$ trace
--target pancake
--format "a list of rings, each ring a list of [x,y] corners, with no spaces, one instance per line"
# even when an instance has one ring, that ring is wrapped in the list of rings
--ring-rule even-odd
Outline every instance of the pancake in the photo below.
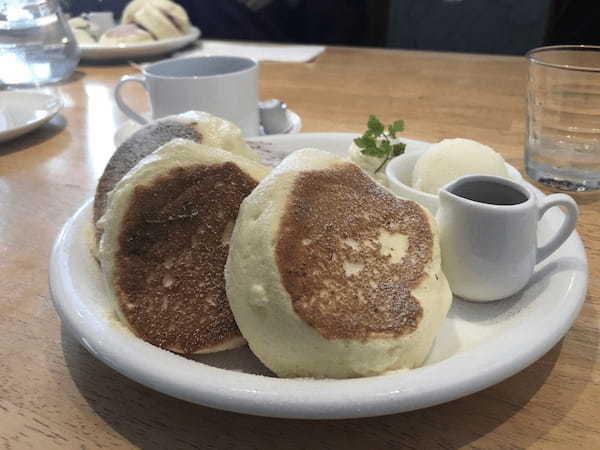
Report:
[[[190,29],[189,19],[185,9],[176,3],[169,0],[134,0],[127,5],[122,14],[122,24],[134,23],[144,28],[157,39],[163,39],[177,37],[188,33]]]
[[[154,41],[154,38],[146,31],[133,24],[128,24],[126,25],[118,25],[107,30],[99,39],[99,43],[103,45],[134,44]]]
[[[229,239],[241,202],[269,171],[264,166],[216,148],[176,138],[141,161],[120,181],[109,195],[106,212],[97,224],[102,232],[98,253],[100,265],[120,319],[139,337],[156,346],[182,354],[208,353],[237,347],[244,344],[227,302],[224,283],[224,267],[228,252]]]
[[[179,37],[183,34],[169,18],[159,9],[150,4],[137,11],[134,17],[134,23],[148,31],[155,39],[159,40]]]
[[[82,17],[75,17],[68,20],[68,23],[74,36],[78,43],[83,44],[91,44],[96,43],[96,36],[98,32],[98,27],[94,24],[88,20],[87,20]]]
[[[146,5],[152,1],[150,0],[131,0],[125,7],[122,13],[121,19],[121,23],[125,24],[133,22],[133,17],[135,13],[141,9]]]
[[[78,16],[79,17],[74,17],[69,19],[68,21],[68,25],[73,29],[89,29],[91,25],[90,21]]]
[[[72,29],[72,32],[74,37],[78,44],[94,44],[97,42],[96,41],[93,37],[90,32],[85,29]]]
[[[166,117],[153,122],[140,129],[119,146],[109,161],[98,183],[94,203],[93,223],[96,223],[105,212],[107,195],[128,171],[134,167],[140,160],[171,140],[175,138],[182,138],[205,144],[212,147],[216,147],[251,160],[258,161],[257,156],[247,145],[243,138],[241,130],[234,124],[205,112],[190,111],[185,113]]]
[[[351,162],[319,150],[305,149],[289,155],[242,203],[233,233],[225,273],[227,294],[236,322],[252,350],[263,363],[281,377],[343,378],[376,375],[392,370],[413,368],[423,364],[451,304],[451,293],[441,268],[439,238],[433,217],[417,203],[400,199],[391,194]]]

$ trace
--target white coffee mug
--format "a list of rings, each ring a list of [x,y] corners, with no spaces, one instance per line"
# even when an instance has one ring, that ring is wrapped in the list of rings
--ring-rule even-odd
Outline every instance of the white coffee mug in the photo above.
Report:
[[[222,56],[205,56],[167,60],[146,66],[142,71],[142,75],[124,75],[117,85],[114,92],[115,99],[119,107],[127,116],[141,124],[145,124],[149,121],[130,108],[122,98],[121,89],[124,84],[132,82],[141,84],[149,94],[152,111],[152,118],[157,119],[165,116],[182,113],[191,110],[204,111],[232,122],[239,126],[247,137],[259,135],[258,82],[258,64],[250,58]]]

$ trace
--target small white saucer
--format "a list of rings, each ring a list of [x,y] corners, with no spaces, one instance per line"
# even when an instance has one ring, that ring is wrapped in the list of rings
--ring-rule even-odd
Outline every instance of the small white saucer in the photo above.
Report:
[[[144,126],[130,119],[127,119],[118,129],[114,137],[114,142],[116,147],[120,146],[120,145],[134,133]],[[288,120],[289,126],[283,134],[295,134],[300,132],[302,127],[302,121],[299,115],[290,109],[286,109],[286,113]],[[143,116],[150,119],[150,113],[143,114]],[[268,135],[262,131],[262,125],[261,127],[261,135]]]
[[[43,93],[27,91],[6,91],[0,93],[0,142],[6,142],[29,132],[39,127],[51,119],[59,112],[63,105],[61,99],[53,95]]]

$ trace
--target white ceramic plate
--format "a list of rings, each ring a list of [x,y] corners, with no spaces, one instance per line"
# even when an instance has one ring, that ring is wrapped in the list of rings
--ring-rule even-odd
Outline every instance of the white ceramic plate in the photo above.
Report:
[[[131,119],[126,119],[116,132],[113,140],[117,148],[120,145],[134,133],[144,126]],[[289,126],[289,128],[283,134],[295,134],[300,132],[302,127],[302,121],[299,115],[290,109],[286,109],[286,114]],[[151,115],[149,112],[147,112],[141,115],[150,121]]]
[[[6,91],[0,93],[0,142],[4,142],[10,140],[27,133],[39,127],[51,119],[59,112],[63,105],[61,100],[56,96],[44,93],[24,91]]]
[[[94,61],[134,58],[146,58],[171,53],[197,40],[200,35],[200,31],[197,27],[192,27],[189,33],[180,37],[169,39],[164,39],[146,43],[132,44],[105,45],[99,44],[79,44],[82,60],[96,60]]]
[[[281,379],[272,376],[246,348],[187,359],[155,347],[133,336],[115,319],[97,264],[88,251],[88,235],[91,207],[89,201],[66,223],[55,244],[50,263],[50,287],[56,309],[70,332],[95,356],[126,376],[163,393],[206,406],[249,414],[293,418],[341,418],[364,417],[402,412],[443,403],[486,388],[518,372],[542,356],[565,334],[578,314],[585,296],[587,281],[587,262],[580,238],[575,232],[559,250],[537,267],[531,283],[519,294],[499,302],[485,304],[470,303],[456,299],[424,367],[375,377],[343,380]],[[336,153],[344,154],[355,134],[314,133],[255,138],[263,144],[285,152],[304,147],[316,147]],[[562,219],[562,212],[553,208],[541,219],[539,236],[542,243]],[[426,147],[428,143],[408,141],[407,152]]]

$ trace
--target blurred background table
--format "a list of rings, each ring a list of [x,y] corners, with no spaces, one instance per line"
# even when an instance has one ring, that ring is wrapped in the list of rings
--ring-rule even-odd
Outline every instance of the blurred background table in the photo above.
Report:
[[[120,76],[136,70],[125,65],[80,66],[73,80],[54,88],[66,103],[62,113],[36,132],[0,147],[0,432],[0,441],[5,449],[38,448],[106,448],[136,446],[146,448],[347,448],[550,448],[598,448],[600,437],[599,307],[600,303],[600,194],[576,198],[582,209],[578,227],[587,251],[590,268],[588,296],[580,316],[564,339],[541,359],[517,375],[487,390],[443,405],[409,413],[360,420],[306,421],[260,418],[214,410],[170,398],[127,379],[95,359],[66,332],[52,307],[47,284],[47,266],[52,243],[65,220],[94,192],[96,182],[113,150],[113,135],[124,119],[112,99],[112,90]],[[261,98],[280,98],[302,117],[305,132],[362,132],[369,114],[376,114],[385,122],[403,118],[407,125],[406,137],[433,142],[446,137],[467,137],[489,144],[502,153],[510,163],[522,169],[526,70],[524,58],[516,57],[330,47],[315,61],[307,64],[261,63]],[[133,102],[140,111],[148,108],[144,94],[132,87]]]

